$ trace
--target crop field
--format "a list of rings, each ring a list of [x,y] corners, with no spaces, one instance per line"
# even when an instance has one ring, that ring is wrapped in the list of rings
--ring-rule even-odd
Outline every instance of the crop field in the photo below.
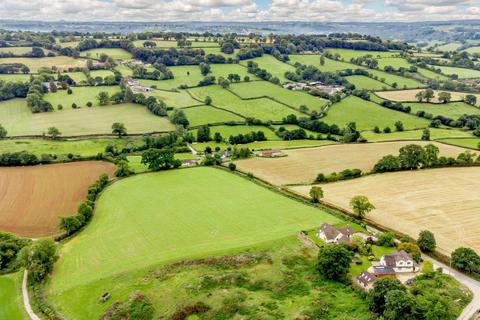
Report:
[[[480,138],[470,138],[464,139],[459,138],[457,139],[442,139],[441,142],[442,142],[459,146],[469,148],[480,150]]]
[[[95,182],[102,173],[113,174],[114,165],[106,162],[84,161],[71,163],[37,166],[0,168],[0,192],[3,196],[0,206],[0,230],[17,234],[22,236],[37,237],[59,233],[58,224],[60,216],[75,214],[78,203],[84,200],[89,186]]]
[[[449,75],[457,75],[459,79],[475,78],[479,78],[480,76],[480,71],[472,69],[462,68],[457,67],[439,66],[434,66],[436,69],[440,69],[444,74]]]
[[[124,123],[127,129],[128,133],[142,133],[166,131],[174,130],[174,126],[166,118],[156,116],[149,111],[144,106],[133,104],[123,104],[89,108],[85,107],[78,109],[66,108],[52,112],[32,114],[25,101],[21,99],[7,100],[0,103],[0,119],[2,119],[2,125],[7,129],[9,136],[41,135],[47,132],[49,127],[57,127],[64,136],[72,136],[94,134],[111,134],[111,123],[118,122]],[[80,88],[73,88],[76,90]]]
[[[322,120],[330,124],[336,124],[341,128],[350,122],[356,122],[357,129],[364,130],[373,129],[376,125],[383,129],[383,128],[388,126],[393,130],[395,121],[401,121],[404,125],[405,129],[410,129],[428,127],[430,121],[415,116],[385,108],[377,104],[359,98],[354,96],[350,96],[335,104],[330,107],[326,117],[322,118]]]
[[[48,295],[52,302],[63,300],[74,292],[82,295],[90,291],[92,286],[109,278],[109,289],[115,283],[111,281],[113,276],[180,259],[209,256],[219,254],[296,234],[300,230],[317,226],[323,222],[336,223],[338,219],[320,210],[292,200],[225,171],[209,168],[198,168],[146,174],[118,181],[107,189],[100,198],[94,218],[88,227],[73,241],[66,243],[52,276]],[[59,310],[68,314],[74,312],[65,303]],[[71,314],[76,319],[82,319],[90,315]],[[89,307],[98,309],[98,304],[89,303]],[[88,295],[97,302],[99,297]],[[79,312],[88,313],[84,306]],[[167,188],[169,192],[157,192]]]
[[[262,57],[246,60],[241,61],[242,65],[246,66],[248,61],[253,61],[257,63],[259,68],[266,69],[270,74],[279,78],[280,82],[285,82],[290,81],[285,78],[285,72],[290,71],[294,72],[295,68],[288,64],[280,61],[270,55],[263,55]]]
[[[56,57],[32,58],[21,58],[17,57],[13,58],[0,58],[0,64],[19,63],[25,64],[29,68],[31,73],[37,73],[40,68],[46,68],[50,69],[55,66],[59,70],[65,70],[72,67],[82,67],[85,65],[85,61],[81,59],[75,59],[71,57],[63,56],[54,56]]]
[[[456,120],[465,114],[480,114],[480,108],[475,107],[470,105],[463,102],[453,102],[445,104],[421,103],[410,103],[404,104],[411,107],[411,113],[413,114],[421,110],[430,113],[434,116],[440,115],[451,118]]]
[[[421,88],[425,86],[424,84],[416,80],[396,75],[377,70],[369,69],[367,71],[374,76],[378,77],[378,79],[384,79],[384,80],[387,84],[392,85],[396,83],[398,88]]]
[[[332,54],[339,54],[344,61],[349,61],[353,58],[356,58],[367,55],[371,55],[374,58],[385,58],[392,57],[398,55],[398,52],[388,51],[368,51],[360,50],[338,49],[330,49],[330,48],[326,51]]]
[[[100,48],[98,49],[94,49],[83,51],[79,54],[83,57],[86,57],[95,59],[99,59],[102,54],[105,54],[114,59],[119,60],[127,60],[132,58],[132,54],[125,50],[120,48]]]
[[[119,150],[127,146],[136,146],[144,144],[141,140],[137,140],[128,138],[117,139],[111,138],[102,138],[98,139],[74,140],[62,140],[26,139],[6,139],[0,140],[0,153],[10,153],[14,152],[27,151],[40,157],[43,154],[67,155],[70,153],[87,157],[91,156],[95,156],[99,153],[104,152],[106,146],[113,145]]]
[[[298,116],[302,115],[300,112],[267,98],[244,100],[239,98],[228,90],[224,89],[217,85],[214,86],[200,87],[189,89],[191,94],[203,102],[208,95],[212,98],[212,105],[216,106],[241,115],[267,121],[270,120],[281,120],[289,114],[294,114]]]
[[[356,89],[375,90],[384,90],[391,89],[391,86],[379,81],[366,76],[360,75],[355,75],[351,76],[345,77],[346,80],[352,84],[355,85]]]
[[[375,133],[372,131],[366,131],[362,132],[362,136],[370,142],[382,141],[403,140],[421,140],[422,135],[423,131],[421,128],[417,130],[397,131],[393,131],[390,133]],[[430,134],[430,139],[432,140],[450,138],[465,138],[472,137],[471,132],[460,130],[453,129],[435,128],[429,128]]]
[[[219,132],[226,141],[228,141],[228,139],[231,135],[235,136],[241,134],[247,134],[253,131],[256,132],[260,131],[264,132],[265,136],[268,140],[279,140],[280,138],[276,136],[274,132],[267,127],[263,126],[253,126],[255,125],[250,126],[236,125],[234,126],[222,125],[220,126],[216,126],[210,127],[210,132],[213,139],[214,133]],[[192,131],[196,137],[197,130],[192,130]]]
[[[421,89],[413,89],[409,90],[385,91],[379,91],[375,94],[384,99],[401,102],[416,102],[417,100],[415,96],[419,92],[424,90]],[[444,91],[450,93],[452,98],[450,99],[453,101],[462,101],[466,95],[471,93],[456,92],[450,91]],[[434,90],[434,96],[431,102],[438,102],[438,94],[443,91]],[[480,99],[480,94],[473,94],[479,99]]]
[[[28,82],[30,78],[30,75],[26,74],[0,74],[0,81],[13,82]]]
[[[319,173],[329,174],[333,172],[339,172],[345,169],[360,169],[365,172],[369,171],[373,168],[374,164],[384,156],[390,154],[397,155],[400,148],[413,142],[399,141],[401,142],[392,142],[361,144],[346,144],[327,146],[317,148],[299,149],[285,151],[287,157],[275,158],[254,158],[236,161],[237,168],[244,172],[251,172],[256,176],[269,182],[276,185],[312,183]],[[466,149],[453,146],[431,142],[418,141],[413,143],[424,146],[429,143],[436,145],[440,150],[441,155],[455,157]]]
[[[434,233],[437,243],[437,249],[441,252],[448,255],[458,247],[468,247],[480,252],[480,241],[478,213],[480,209],[480,194],[477,187],[480,176],[480,168],[476,167],[469,168],[449,168],[422,170],[415,172],[400,172],[375,175],[343,182],[322,185],[326,201],[348,209],[350,199],[359,194],[367,196],[376,208],[366,217],[380,224],[416,238],[421,230],[428,230]],[[309,186],[292,188],[296,191],[304,194],[308,193]]]
[[[325,62],[324,65],[320,65],[320,55],[289,55],[289,63],[293,65],[297,62],[304,65],[312,65],[316,67],[320,70],[324,72],[334,72],[342,70],[351,69],[353,70],[358,69],[366,69],[363,67],[348,63],[325,58]]]
[[[233,113],[210,106],[199,106],[197,107],[186,108],[183,110],[186,116],[190,123],[190,126],[193,127],[201,125],[223,123],[231,121],[236,122],[245,122],[245,119]]]
[[[75,103],[80,107],[86,107],[87,102],[92,102],[93,106],[98,106],[98,101],[95,97],[101,92],[106,92],[110,95],[120,91],[120,86],[97,86],[93,87],[75,87],[71,88],[73,94],[68,94],[66,90],[59,90],[54,93],[47,93],[44,95],[44,99],[52,104],[55,109],[60,103],[64,109],[70,109],[73,103]]]
[[[381,58],[383,59],[378,59],[378,67],[383,70],[386,66],[391,66],[395,69],[404,68],[408,68],[412,65],[404,58]]]
[[[23,309],[21,291],[21,273],[14,273],[12,274],[4,275],[0,275],[0,319],[17,320],[22,320],[27,319],[27,315]]]
[[[303,104],[307,107],[309,112],[313,111],[320,112],[324,106],[329,102],[325,99],[315,97],[305,92],[289,90],[269,82],[265,81],[257,81],[253,82],[246,82],[230,85],[230,90],[243,98],[251,98],[268,97],[288,105],[297,109]]]
[[[156,89],[149,92],[148,94],[157,98],[165,102],[167,106],[177,108],[183,108],[193,106],[202,105],[203,103],[196,100],[191,97],[186,90],[169,91]]]

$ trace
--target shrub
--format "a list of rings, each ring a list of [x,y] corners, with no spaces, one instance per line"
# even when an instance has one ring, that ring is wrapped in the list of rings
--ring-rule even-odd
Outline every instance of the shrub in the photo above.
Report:
[[[230,171],[235,171],[236,169],[236,165],[233,163],[229,163],[228,167]]]
[[[383,130],[383,132],[389,134],[387,133],[391,133],[391,128],[387,126],[387,128],[386,126]]]
[[[462,271],[465,271],[469,273],[476,273],[480,274],[480,257],[473,249],[461,247],[455,250],[451,255],[451,265],[456,268]]]
[[[62,110],[63,109],[63,105],[62,104],[58,104],[57,107],[58,110]]]
[[[393,233],[389,232],[386,232],[379,235],[378,238],[377,244],[380,246],[393,247],[395,246],[395,238]]]
[[[417,243],[421,250],[427,252],[431,252],[435,250],[436,246],[436,241],[433,233],[429,231],[425,230],[420,232],[419,237],[417,241]]]
[[[94,104],[90,101],[89,100],[86,104],[87,107],[92,107],[93,105]]]
[[[72,89],[70,88],[67,89],[67,94],[70,95],[73,93]]]
[[[78,107],[76,103],[72,103],[72,108],[75,109]]]
[[[352,253],[344,247],[339,245],[331,244],[320,248],[318,256],[317,268],[320,274],[327,279],[341,281],[345,281],[350,268]]]

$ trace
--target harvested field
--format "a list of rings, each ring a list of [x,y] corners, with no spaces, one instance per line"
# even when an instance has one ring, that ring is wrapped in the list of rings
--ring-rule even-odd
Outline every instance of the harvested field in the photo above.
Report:
[[[416,102],[417,100],[415,96],[419,91],[424,91],[421,89],[412,89],[410,90],[384,91],[377,91],[376,94],[380,97],[388,100],[402,102]],[[452,97],[451,101],[462,101],[466,95],[471,94],[471,93],[456,92],[450,91],[445,91],[450,93]],[[439,92],[446,92],[442,91],[436,90],[438,91],[434,91],[434,97],[430,102],[438,102],[437,96]],[[478,97],[476,98],[480,100],[480,94],[472,94]]]
[[[431,142],[418,141],[412,142],[400,141],[402,142],[391,142],[364,144],[346,144],[304,149],[289,150],[283,151],[288,156],[274,159],[270,158],[253,158],[236,162],[238,169],[244,172],[251,172],[255,176],[277,185],[311,183],[319,173],[329,174],[333,172],[337,172],[347,169],[360,169],[363,171],[370,171],[376,162],[384,156],[390,154],[397,155],[400,148],[405,145],[414,143],[422,146],[431,143],[437,146],[440,150],[440,154],[446,156],[456,156],[465,150],[459,147]]]
[[[88,187],[98,179],[99,175],[105,172],[112,174],[115,167],[112,163],[93,161],[26,167],[0,168],[0,230],[14,233],[22,236],[35,237],[50,235],[58,233],[58,222],[60,216],[75,214],[78,203],[86,197]]]
[[[434,233],[437,241],[438,249],[443,253],[448,255],[455,249],[462,246],[471,248],[480,253],[480,220],[477,215],[480,210],[480,194],[478,190],[478,182],[480,178],[480,168],[476,167],[469,168],[448,168],[424,170],[412,172],[401,172],[375,175],[353,180],[323,185],[325,200],[341,207],[349,209],[348,204],[352,197],[360,194],[367,196],[376,207],[367,217],[377,223],[409,235],[416,238],[421,230],[429,230]],[[310,186],[299,186],[292,189],[305,195],[310,190]]]
[[[11,58],[0,58],[0,64],[16,63],[20,63],[24,64],[29,68],[31,73],[36,73],[41,68],[47,68],[49,69],[54,66],[59,70],[65,70],[69,68],[76,67],[83,67],[85,64],[85,60],[79,59],[75,59],[71,57],[63,56],[54,56],[56,57],[33,58],[17,58],[19,57]]]

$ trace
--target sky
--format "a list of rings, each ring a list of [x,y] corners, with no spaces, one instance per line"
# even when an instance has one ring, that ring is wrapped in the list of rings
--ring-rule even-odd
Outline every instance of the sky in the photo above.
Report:
[[[377,22],[394,21],[436,21],[470,19],[480,19],[480,0],[0,0],[0,19],[36,20],[99,21],[319,21],[323,22],[346,21]]]

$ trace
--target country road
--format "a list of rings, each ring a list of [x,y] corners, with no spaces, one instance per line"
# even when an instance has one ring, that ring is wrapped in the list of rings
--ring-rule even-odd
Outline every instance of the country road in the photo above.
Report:
[[[27,287],[28,271],[25,269],[23,277],[22,285],[22,289],[23,301],[24,307],[28,315],[31,320],[41,320],[33,311],[30,304],[29,299]]]
[[[434,259],[429,256],[421,254],[423,259],[432,261],[434,268],[435,269],[440,267],[445,271],[443,272],[452,276],[471,290],[473,294],[473,298],[471,302],[464,309],[462,313],[458,318],[458,320],[468,320],[472,318],[476,311],[480,310],[480,282],[473,279],[465,275],[442,263]]]

